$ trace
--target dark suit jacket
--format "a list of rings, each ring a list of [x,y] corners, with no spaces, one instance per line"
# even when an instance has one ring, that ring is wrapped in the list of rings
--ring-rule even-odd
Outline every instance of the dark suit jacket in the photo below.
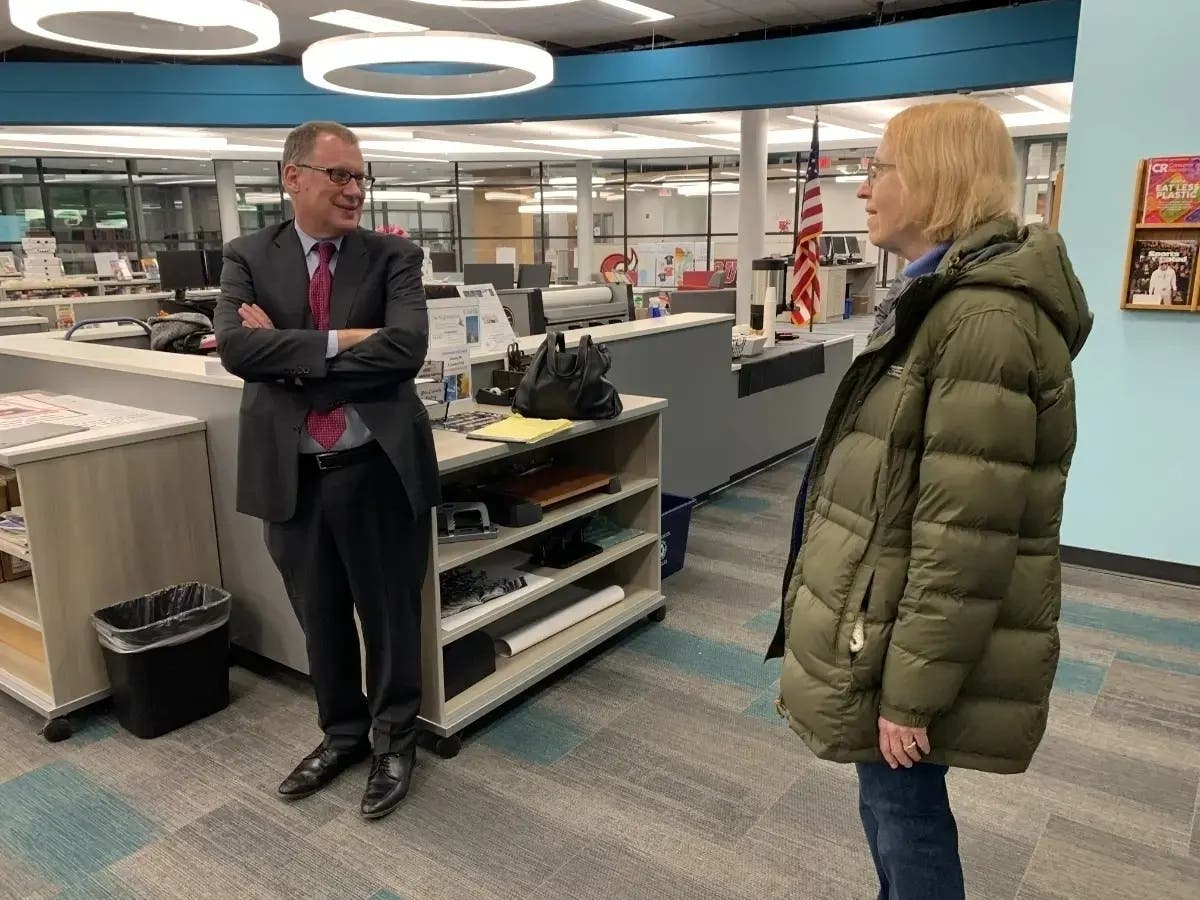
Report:
[[[421,278],[422,250],[408,240],[360,229],[344,237],[337,259],[331,299],[331,329],[380,328],[378,334],[327,360],[327,332],[315,330],[308,304],[308,269],[292,220],[233,240],[225,246],[219,299],[214,321],[220,359],[228,371],[246,380],[241,403],[238,462],[238,510],[270,522],[285,522],[295,514],[300,442],[307,411],[348,405],[355,409],[398,471],[415,515],[439,502],[439,477],[428,416],[412,382],[425,359],[428,345],[428,315]],[[242,303],[257,303],[271,319],[276,329],[243,328],[237,310]]]

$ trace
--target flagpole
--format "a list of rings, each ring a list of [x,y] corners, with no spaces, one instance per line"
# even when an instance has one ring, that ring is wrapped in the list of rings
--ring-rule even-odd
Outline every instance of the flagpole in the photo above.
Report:
[[[814,304],[811,315],[809,319],[809,333],[813,333],[818,304]],[[819,106],[814,107],[814,133],[819,132]],[[815,285],[819,287],[820,259],[819,250],[816,256],[816,262]],[[817,171],[818,185],[820,176],[818,159],[817,166]],[[818,238],[818,247],[819,245],[819,236]]]

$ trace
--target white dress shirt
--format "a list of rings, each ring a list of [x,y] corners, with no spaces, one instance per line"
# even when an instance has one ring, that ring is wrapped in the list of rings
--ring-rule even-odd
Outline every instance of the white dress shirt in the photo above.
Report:
[[[346,430],[330,450],[339,451],[353,448],[368,443],[373,437],[355,410],[349,406],[342,407],[346,422]],[[297,223],[295,229],[300,240],[305,257],[309,279],[314,274],[319,264],[319,253],[315,251],[316,246],[324,241],[306,234]],[[328,452],[310,436],[305,428],[301,437],[300,452],[305,454]],[[326,358],[332,358],[338,354],[338,332],[331,329],[328,333],[328,340]],[[343,237],[326,239],[335,246],[335,252],[329,263],[331,276],[335,274]]]

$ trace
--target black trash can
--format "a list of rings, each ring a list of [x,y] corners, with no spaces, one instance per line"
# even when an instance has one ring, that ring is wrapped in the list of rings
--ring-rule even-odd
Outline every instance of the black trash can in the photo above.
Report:
[[[105,660],[117,719],[126,730],[143,739],[157,737],[223,709],[229,703],[229,634],[230,594],[220,588],[198,583],[188,583],[162,589],[154,593],[99,610],[92,617]]]

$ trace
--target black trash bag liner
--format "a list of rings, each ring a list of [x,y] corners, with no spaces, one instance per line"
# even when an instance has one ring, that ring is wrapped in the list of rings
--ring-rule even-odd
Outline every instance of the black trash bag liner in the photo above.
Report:
[[[229,620],[232,596],[221,588],[193,582],[168,587],[147,595],[98,610],[91,618],[102,646],[117,653],[136,653],[190,641],[222,626]]]

